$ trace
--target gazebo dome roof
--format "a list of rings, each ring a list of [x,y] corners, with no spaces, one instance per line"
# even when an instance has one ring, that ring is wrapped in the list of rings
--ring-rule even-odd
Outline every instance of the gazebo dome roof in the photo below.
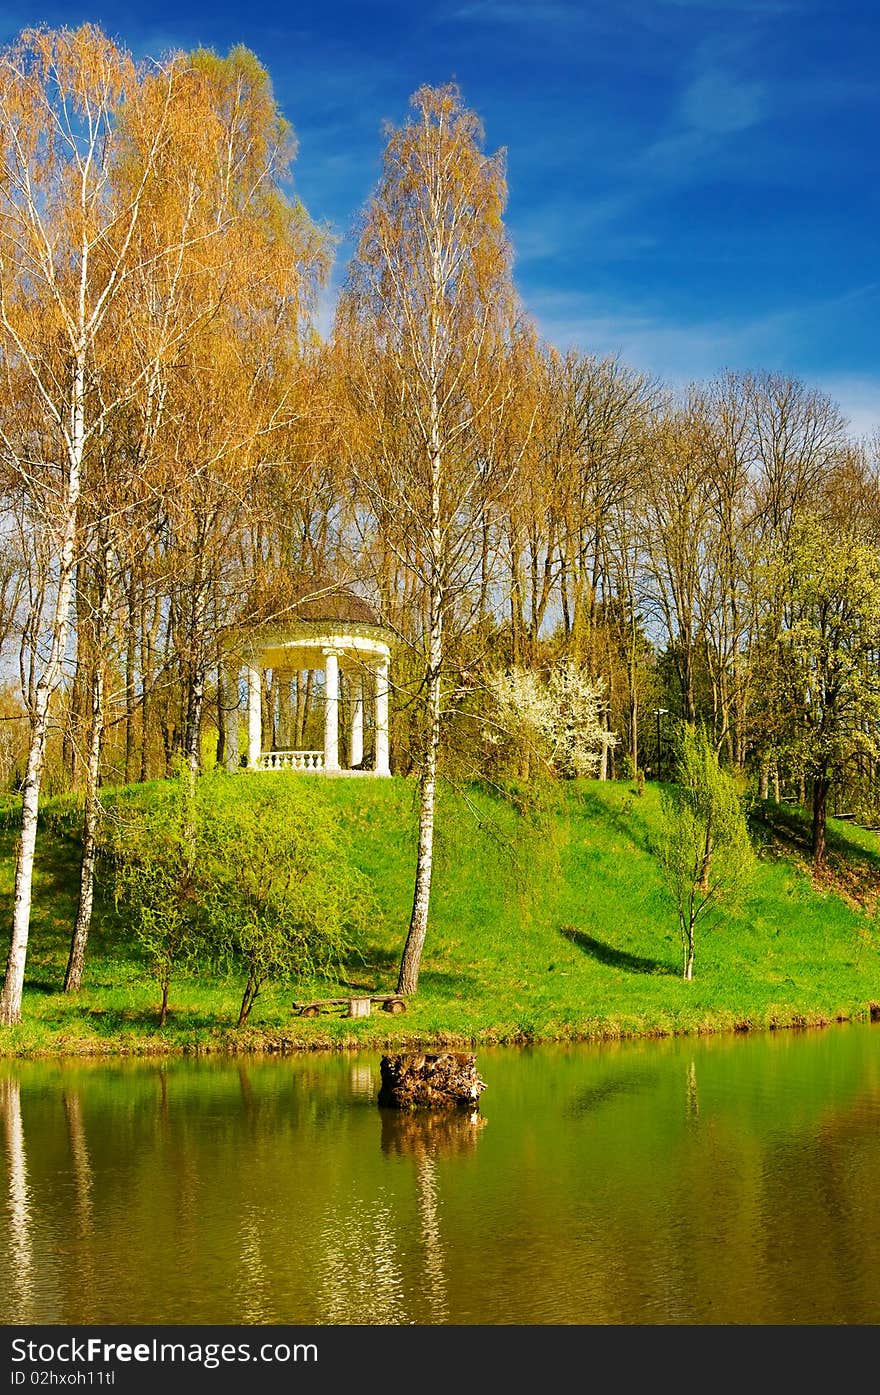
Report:
[[[250,625],[302,622],[315,623],[330,622],[383,627],[381,619],[372,605],[360,595],[334,578],[319,574],[305,575],[278,571],[255,587],[242,608],[239,623]]]
[[[380,626],[382,622],[372,605],[360,595],[338,583],[315,578],[299,582],[297,598],[292,605],[292,614],[298,619],[312,621],[343,621]]]

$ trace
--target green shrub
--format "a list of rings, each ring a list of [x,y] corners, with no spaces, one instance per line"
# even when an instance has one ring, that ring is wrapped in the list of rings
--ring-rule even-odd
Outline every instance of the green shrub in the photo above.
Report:
[[[200,970],[243,975],[244,982],[238,1024],[246,1022],[257,996],[270,981],[333,975],[374,912],[371,882],[351,864],[337,817],[319,796],[316,784],[214,773],[195,779],[185,770],[143,799],[135,794],[116,803],[104,848],[113,862],[117,901],[131,914],[134,931],[162,991],[161,1023],[165,1022],[170,984],[175,973]]]
[[[219,775],[202,781],[204,800],[200,822],[201,875],[206,885],[206,907],[218,961],[232,971],[242,970],[245,982],[238,1021],[243,1025],[263,987],[271,980],[335,975],[375,913],[371,882],[351,864],[337,817],[319,795],[317,782],[291,783],[244,776],[243,780]]]
[[[210,939],[204,907],[204,888],[200,879],[199,842],[196,793],[190,774],[180,771],[174,779],[151,788],[149,800],[138,797],[138,791],[128,791],[114,807],[113,816],[102,829],[102,852],[113,864],[115,901],[130,914],[135,935],[161,990],[160,1026],[166,1022],[170,985],[176,972],[195,969],[210,958]]]
[[[689,981],[693,976],[697,922],[723,900],[730,909],[744,891],[753,873],[754,859],[742,800],[734,778],[719,766],[716,753],[704,729],[683,722],[675,742],[675,784],[663,791],[661,797],[665,826],[660,851],[661,864],[675,900],[683,949],[683,977]]]

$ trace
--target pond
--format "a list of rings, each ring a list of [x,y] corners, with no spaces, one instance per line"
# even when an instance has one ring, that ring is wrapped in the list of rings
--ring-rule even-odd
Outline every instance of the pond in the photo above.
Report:
[[[880,1026],[840,1024],[826,1030],[477,1051],[478,1070],[486,1084],[478,1112],[406,1116],[378,1107],[379,1055],[340,1054],[168,1062],[0,1062],[0,1322],[7,1324],[874,1324],[880,1321]]]

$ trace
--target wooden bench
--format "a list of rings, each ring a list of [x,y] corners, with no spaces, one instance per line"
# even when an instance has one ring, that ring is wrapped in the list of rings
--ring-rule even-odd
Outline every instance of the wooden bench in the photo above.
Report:
[[[398,994],[374,994],[372,995],[354,995],[349,997],[307,1001],[293,1001],[292,1006],[298,1016],[312,1017],[342,1009],[341,1015],[352,1017],[369,1017],[372,1004],[378,1004],[383,1011],[398,1014],[406,1011],[406,1000]]]

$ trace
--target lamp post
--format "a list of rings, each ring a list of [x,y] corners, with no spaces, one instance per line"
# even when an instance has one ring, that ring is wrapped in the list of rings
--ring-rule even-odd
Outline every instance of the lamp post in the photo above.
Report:
[[[661,716],[667,713],[669,709],[661,708],[654,709],[656,720],[656,734],[657,756],[657,779],[660,780],[662,772],[661,765],[661,756],[662,752],[661,743]]]

